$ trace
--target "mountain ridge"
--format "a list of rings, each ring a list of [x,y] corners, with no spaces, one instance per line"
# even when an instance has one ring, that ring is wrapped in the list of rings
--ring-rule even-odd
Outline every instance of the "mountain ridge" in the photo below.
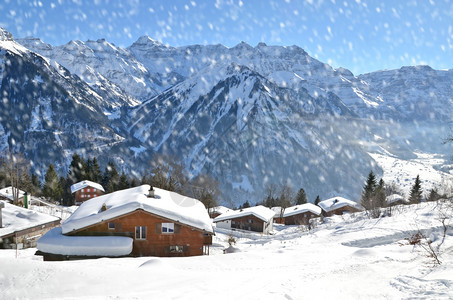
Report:
[[[310,199],[319,194],[323,197],[341,195],[356,199],[360,194],[361,184],[370,169],[381,175],[382,171],[368,151],[403,158],[416,157],[415,151],[446,155],[452,148],[435,145],[435,140],[446,134],[448,125],[452,120],[452,103],[453,71],[435,71],[428,67],[410,67],[355,76],[348,69],[340,68],[336,69],[311,57],[299,46],[271,46],[261,43],[254,47],[242,42],[231,49],[221,45],[170,47],[143,36],[129,47],[121,48],[102,39],[87,42],[73,41],[61,46],[54,47],[34,38],[18,39],[30,51],[37,51],[53,65],[61,65],[76,84],[64,83],[90,91],[81,102],[99,100],[94,104],[104,116],[100,117],[121,141],[111,148],[106,148],[105,156],[114,158],[124,171],[145,172],[148,161],[157,153],[171,153],[181,158],[188,172],[194,176],[201,172],[208,172],[221,182],[224,198],[238,203],[246,199],[260,200],[267,184],[272,181],[292,185],[295,190],[303,186]],[[85,152],[88,156],[98,146],[88,143]],[[10,135],[5,116],[3,120],[4,137]],[[64,151],[66,157],[81,147],[70,147]]]

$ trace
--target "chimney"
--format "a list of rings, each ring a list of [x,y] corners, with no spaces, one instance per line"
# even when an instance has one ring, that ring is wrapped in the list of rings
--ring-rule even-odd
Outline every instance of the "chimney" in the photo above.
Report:
[[[151,185],[148,193],[148,196],[146,197],[150,198],[154,198],[154,190],[152,186]]]
[[[1,228],[3,227],[2,222],[2,210],[5,206],[3,201],[2,203],[0,200],[0,228]]]

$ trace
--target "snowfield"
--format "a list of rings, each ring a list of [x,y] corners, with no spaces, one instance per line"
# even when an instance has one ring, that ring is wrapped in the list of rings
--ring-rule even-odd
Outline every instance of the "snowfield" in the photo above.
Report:
[[[274,235],[268,236],[252,233],[234,232],[237,241],[235,253],[223,254],[230,231],[217,229],[210,256],[179,258],[159,258],[153,257],[87,260],[59,262],[43,262],[41,257],[34,255],[35,249],[0,251],[0,289],[2,299],[161,299],[373,299],[411,299],[415,298],[444,299],[453,299],[453,211],[452,202],[439,202],[392,208],[392,216],[369,220],[365,213],[327,218],[310,232],[299,226],[274,225]],[[435,265],[433,260],[423,248],[417,245],[410,245],[407,239],[419,230],[430,239],[434,248],[442,242],[439,253],[440,265]],[[443,227],[440,221],[445,214],[450,217],[444,219],[449,228],[443,240]]]

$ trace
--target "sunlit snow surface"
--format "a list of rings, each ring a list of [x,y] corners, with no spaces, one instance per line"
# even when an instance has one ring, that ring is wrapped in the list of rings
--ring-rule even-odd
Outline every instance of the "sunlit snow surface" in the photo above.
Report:
[[[379,154],[369,153],[383,170],[383,180],[388,184],[393,183],[401,189],[405,197],[409,197],[410,190],[415,182],[415,179],[419,174],[424,195],[428,195],[431,189],[437,189],[440,194],[445,193],[450,193],[451,187],[453,180],[453,175],[446,172],[441,172],[441,167],[448,167],[445,159],[436,155],[420,153],[417,153],[417,158],[406,160],[399,159],[394,157]]]
[[[451,214],[451,207],[435,203],[424,204],[394,208],[393,216],[380,219],[369,219],[362,213],[324,219],[325,223],[308,232],[297,226],[275,225],[275,235],[268,236],[252,233],[235,233],[238,242],[235,246],[240,252],[229,254],[223,254],[229,232],[217,230],[209,256],[181,258],[159,258],[153,257],[87,260],[62,262],[42,262],[40,257],[34,256],[34,249],[18,251],[8,250],[0,250],[0,279],[3,298],[64,299],[72,298],[93,299],[113,298],[118,299],[247,299],[402,299],[415,298],[448,299],[453,297],[453,230],[450,226],[440,252],[441,265],[433,267],[432,261],[420,247],[408,245],[405,239],[418,229],[422,230],[437,246],[441,238],[441,224],[437,217],[440,209]],[[452,224],[449,218],[446,224]]]

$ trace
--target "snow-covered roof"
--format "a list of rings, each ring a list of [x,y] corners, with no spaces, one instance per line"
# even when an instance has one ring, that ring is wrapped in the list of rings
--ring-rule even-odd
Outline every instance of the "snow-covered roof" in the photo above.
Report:
[[[290,207],[286,208],[284,212],[283,217],[287,217],[306,212],[310,212],[317,215],[320,215],[322,211],[320,207],[311,203],[305,203],[307,204],[303,204]]]
[[[10,199],[11,201],[15,200],[13,198],[13,194],[12,187],[10,186],[2,189],[0,189],[0,196],[4,197],[5,198]],[[21,190],[19,190],[19,198],[25,197],[24,196],[25,192]]]
[[[278,206],[274,207],[271,208],[271,209],[274,213],[274,218],[276,217],[280,217],[280,215],[282,211],[282,207]]]
[[[62,227],[55,227],[38,240],[37,245],[38,250],[47,253],[64,255],[87,256],[121,256],[128,255],[131,253],[133,246],[133,239],[129,237],[119,236],[66,236],[62,234]]]
[[[5,201],[0,201],[4,204],[4,208],[1,209],[2,217],[2,223],[3,227],[0,230],[0,236],[5,236],[13,233],[19,231],[59,220],[59,218],[42,213],[31,210],[21,207],[10,204]]]
[[[251,207],[238,210],[231,210],[215,218],[214,218],[213,222],[225,221],[230,219],[237,218],[249,215],[253,215],[258,218],[266,222],[273,218],[275,213],[275,212],[268,208],[260,205],[259,206]]]
[[[222,214],[230,210],[231,209],[224,206],[216,206],[218,207],[214,207],[209,209],[209,213],[217,213]]]
[[[96,197],[84,202],[62,225],[62,233],[66,234],[74,230],[78,230],[97,223],[115,218],[136,210],[140,209],[173,221],[182,223],[195,228],[209,232],[213,232],[212,223],[205,207],[200,201],[172,192],[161,189],[154,188],[155,198],[147,198],[150,185],[143,185],[141,186],[127,189]],[[105,203],[107,210],[101,211],[101,209]]]
[[[407,200],[402,196],[398,194],[393,194],[391,195],[386,197],[386,202],[389,204],[394,203],[398,201],[403,201],[401,202],[409,203],[409,201]]]
[[[355,208],[359,210],[362,210],[361,206],[359,205],[355,202],[351,200],[341,197],[334,197],[329,199],[322,201],[318,204],[324,211],[329,212],[343,207],[348,206]]]
[[[88,187],[92,187],[102,191],[105,192],[104,188],[99,184],[88,180],[84,180],[82,181],[71,185],[71,193],[74,193],[81,189]]]

